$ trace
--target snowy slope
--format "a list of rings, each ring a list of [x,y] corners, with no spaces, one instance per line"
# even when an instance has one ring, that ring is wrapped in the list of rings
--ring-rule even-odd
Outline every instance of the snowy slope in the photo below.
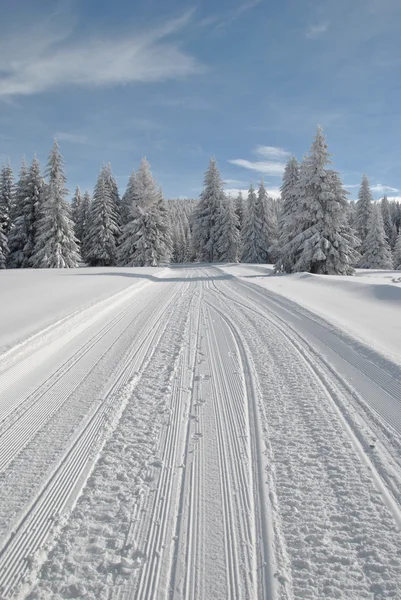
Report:
[[[210,600],[322,600],[382,600],[401,597],[401,443],[401,370],[371,350],[367,353],[343,333],[290,300],[253,284],[253,278],[237,278],[209,265],[165,270],[79,311],[7,352],[0,364],[0,591],[2,598],[117,600]]]
[[[83,268],[79,269],[20,269],[0,271],[0,353],[20,341],[78,309],[101,300],[111,295],[119,292],[143,279],[147,276],[153,277],[163,270],[158,268],[136,269],[124,269],[120,268],[96,269]],[[126,276],[120,276],[122,272]]]
[[[382,353],[401,364],[401,271],[375,271],[358,269],[354,277],[326,276],[303,273],[288,275],[274,275],[272,266],[239,264],[222,267],[226,273],[244,278],[248,281],[291,299],[331,322],[335,326],[347,332],[360,341],[375,348]]]

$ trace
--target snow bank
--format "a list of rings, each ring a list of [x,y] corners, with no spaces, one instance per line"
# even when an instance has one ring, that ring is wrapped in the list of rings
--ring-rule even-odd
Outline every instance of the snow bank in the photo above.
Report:
[[[0,271],[0,353],[62,318],[77,310],[93,304],[145,279],[151,279],[161,274],[162,268],[80,268],[76,269],[20,269]]]
[[[328,276],[300,273],[289,275],[274,275],[272,265],[239,265],[223,266],[224,272],[239,277],[293,300],[346,332],[355,338],[401,364],[401,271],[396,271],[358,269],[354,277]]]

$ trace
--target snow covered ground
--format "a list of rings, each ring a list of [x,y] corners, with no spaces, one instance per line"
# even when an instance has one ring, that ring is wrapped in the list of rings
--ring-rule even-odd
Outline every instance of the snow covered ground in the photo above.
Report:
[[[20,272],[16,275],[0,274],[0,303],[3,308],[0,346],[8,349],[0,357],[0,594],[4,598],[117,600],[140,599],[199,599],[346,600],[401,598],[401,367],[349,335],[352,330],[334,326],[309,309],[254,282],[270,282],[260,267],[243,266],[220,268],[198,265],[160,271],[108,269]],[[290,277],[273,278],[295,288],[299,283],[300,297],[307,282]],[[39,283],[54,292],[54,303],[36,291]],[[30,299],[31,322],[25,315],[21,294]],[[328,284],[332,290],[342,286],[342,281]]]
[[[379,271],[363,269],[357,269],[355,276],[351,277],[313,275],[308,273],[300,273],[292,275],[273,275],[273,266],[239,264],[223,267],[225,272],[245,279],[297,302],[368,345],[376,349],[401,364],[401,271]]]

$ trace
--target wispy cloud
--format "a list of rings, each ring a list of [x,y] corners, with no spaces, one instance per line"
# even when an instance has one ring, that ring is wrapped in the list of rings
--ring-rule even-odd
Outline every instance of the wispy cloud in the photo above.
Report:
[[[378,183],[377,185],[371,186],[371,191],[375,193],[385,194],[388,193],[395,193],[399,191],[397,188],[395,188]]]
[[[267,159],[284,159],[290,156],[290,152],[288,152],[281,148],[277,147],[258,145],[255,150],[256,154]]]
[[[73,144],[85,145],[89,143],[89,139],[85,135],[77,134],[69,132],[56,132],[55,136],[59,142],[60,141],[61,141]]]
[[[234,179],[225,179],[224,181],[224,185],[227,186],[239,186],[237,187],[246,186],[247,184],[247,182],[245,181]]]
[[[205,18],[200,21],[199,25],[204,27],[216,23],[214,29],[215,31],[226,27],[232,23],[237,20],[245,13],[251,10],[262,3],[265,0],[248,0],[237,6],[230,11],[225,14],[220,15],[211,15]]]
[[[309,26],[305,34],[308,39],[315,39],[321,36],[328,31],[329,25],[328,22]]]
[[[77,38],[72,30],[54,27],[50,21],[38,37],[37,28],[33,27],[19,35],[12,31],[8,38],[2,37],[0,41],[0,96],[28,95],[42,92],[63,86],[74,85],[85,87],[120,85],[136,82],[152,82],[178,78],[201,71],[202,67],[193,57],[185,53],[176,41],[166,41],[168,37],[176,34],[188,24],[192,13],[188,12],[180,18],[173,19],[154,29],[134,34],[118,35],[115,31],[108,35],[100,34]]]
[[[291,154],[283,149],[278,147],[258,145],[254,150],[253,153],[264,160],[259,160],[253,161],[245,159],[234,159],[227,161],[231,164],[267,175],[274,176],[282,176],[285,168],[285,164],[284,160]]]

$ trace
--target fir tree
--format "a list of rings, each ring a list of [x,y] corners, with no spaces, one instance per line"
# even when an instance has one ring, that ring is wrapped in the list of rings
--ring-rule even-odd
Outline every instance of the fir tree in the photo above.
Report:
[[[0,269],[6,268],[9,251],[8,242],[8,237],[11,225],[11,211],[13,200],[14,183],[12,170],[10,164],[2,166],[0,177]]]
[[[275,261],[277,250],[276,251],[278,236],[278,225],[275,211],[273,205],[272,200],[268,195],[263,180],[262,180],[259,185],[257,197],[257,209],[260,213],[262,217],[261,238],[262,260],[265,264],[271,260]]]
[[[86,236],[85,237],[85,260],[92,266],[112,266],[116,264],[117,256],[117,240],[120,234],[119,219],[116,208],[116,205],[111,193],[111,187],[107,180],[107,174],[103,166],[98,177],[96,184],[90,209]]]
[[[284,272],[291,273],[296,258],[287,250],[292,249],[289,245],[297,233],[298,225],[298,216],[299,186],[300,170],[298,162],[295,157],[291,157],[288,161],[284,171],[282,184],[280,189],[281,193],[282,203],[278,226],[279,234],[276,249],[277,258],[275,268],[275,272]]]
[[[15,188],[15,196],[14,201],[11,207],[11,227],[9,232],[8,241],[9,252],[7,264],[9,268],[21,268],[25,262],[24,248],[28,240],[27,230],[24,211],[24,207],[27,190],[28,169],[24,158],[20,169],[19,178]]]
[[[358,200],[356,204],[355,229],[362,243],[362,252],[364,252],[365,247],[364,243],[369,231],[369,227],[371,212],[371,208],[373,200],[372,194],[370,188],[369,181],[366,175],[363,175],[361,185],[358,194]]]
[[[120,209],[121,201],[119,193],[117,184],[114,176],[112,172],[111,164],[109,163],[104,166],[102,170],[105,183],[106,187],[108,187],[112,203],[113,203],[117,219],[117,223],[120,228],[121,226],[121,220]]]
[[[326,141],[322,130],[319,126],[309,154],[304,160],[300,172],[299,191],[300,199],[297,211],[298,221],[298,233],[288,244],[284,251],[295,257],[295,263],[291,272],[306,271],[313,273],[349,275],[353,273],[353,265],[359,256],[356,250],[359,242],[353,231],[349,226],[347,218],[347,202],[346,193],[337,173],[333,170],[327,169],[327,165],[330,161]]]
[[[401,270],[401,232],[400,232],[397,237],[397,238],[394,250],[393,259],[393,264],[395,269],[397,270]]]
[[[365,250],[360,261],[360,267],[368,269],[392,269],[393,263],[390,248],[386,238],[380,206],[374,203],[371,207],[371,214],[368,226],[368,233],[365,239]]]
[[[0,211],[3,221],[3,231],[7,237],[8,236],[11,226],[12,211],[14,202],[15,188],[13,173],[10,163],[6,165],[3,165],[0,174]]]
[[[219,260],[219,255],[218,246],[221,233],[221,221],[222,207],[224,196],[223,189],[223,185],[217,165],[216,161],[212,157],[204,177],[204,187],[199,202],[194,211],[192,222],[192,239],[194,248],[198,259],[202,262],[214,262]]]
[[[235,201],[235,212],[237,216],[238,222],[238,230],[241,231],[243,226],[244,218],[244,200],[242,192],[240,191]]]
[[[69,216],[69,205],[65,199],[68,192],[65,187],[66,183],[63,167],[63,160],[56,140],[49,156],[46,174],[48,178],[48,186],[45,197],[42,214],[38,226],[38,232],[34,255],[31,262],[37,268],[72,268],[77,266],[80,258],[79,254],[78,241],[74,235],[74,225]]]
[[[143,159],[137,173],[131,180],[132,187],[129,193],[132,200],[130,220],[124,227],[118,257],[119,264],[123,266],[157,266],[162,260],[170,257],[172,242],[170,235],[168,213],[161,191],[157,187],[152,175],[148,161]]]
[[[89,219],[91,203],[91,197],[88,191],[85,191],[80,206],[77,217],[76,230],[76,236],[79,241],[81,245],[81,254],[82,258],[86,261],[86,246],[88,230],[89,223]]]
[[[28,267],[32,265],[38,234],[38,223],[43,215],[44,193],[44,182],[40,172],[40,164],[36,157],[34,157],[27,176],[26,191],[23,207],[26,235],[27,239],[24,248],[24,259],[21,267]]]
[[[132,208],[136,201],[136,176],[135,171],[132,171],[127,186],[126,190],[121,200],[120,207],[120,211],[121,221],[123,226],[127,224],[132,218]]]
[[[225,198],[222,203],[221,224],[221,234],[217,246],[220,262],[238,262],[239,254],[239,241],[240,243],[239,220],[233,203],[230,198]]]
[[[265,262],[266,251],[265,242],[262,232],[263,230],[263,214],[259,205],[257,196],[252,183],[249,189],[248,196],[244,219],[244,225],[242,231],[242,261],[246,263],[261,263]]]
[[[81,209],[82,202],[83,200],[81,192],[79,186],[77,186],[73,197],[71,203],[71,217],[74,223],[74,231],[75,235],[80,242],[83,242],[79,234],[79,221]]]
[[[392,229],[393,225],[391,217],[390,208],[390,204],[386,194],[381,201],[381,205],[380,205],[382,216],[385,233],[388,241],[390,243],[392,236]]]

